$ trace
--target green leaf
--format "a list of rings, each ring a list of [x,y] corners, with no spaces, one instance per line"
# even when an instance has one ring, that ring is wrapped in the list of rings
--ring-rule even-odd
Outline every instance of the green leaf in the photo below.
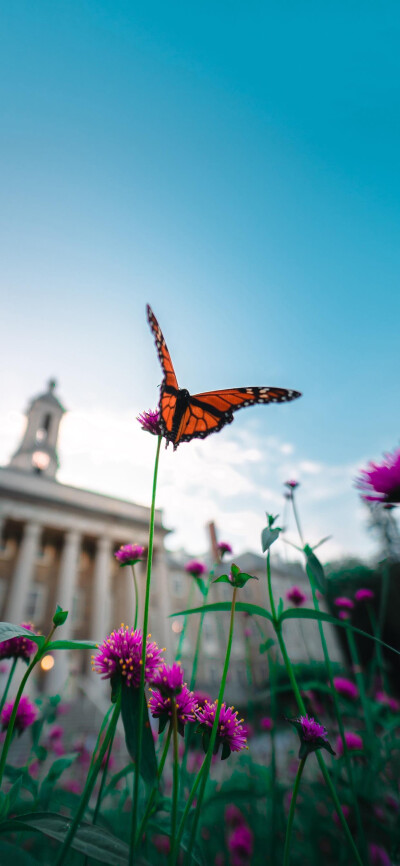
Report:
[[[325,594],[327,589],[327,582],[322,565],[309,546],[305,544],[304,551],[306,558],[306,570],[312,585],[316,585],[321,592]]]
[[[204,612],[204,613],[211,612],[231,611],[231,602],[216,602],[199,607],[185,610],[175,613],[169,615],[169,617],[173,617],[187,615]],[[235,610],[241,612],[246,612],[252,615],[259,615],[273,622],[273,618],[270,612],[260,606],[249,603],[241,602],[237,602],[235,606]]]
[[[263,552],[266,552],[270,547],[279,537],[281,529],[277,527],[278,528],[273,529],[268,526],[263,529],[261,536],[261,543]]]
[[[55,614],[54,612],[53,620],[53,624],[57,626],[60,626],[64,624],[68,616],[68,611],[63,610],[60,605],[57,604]]]
[[[0,643],[6,640],[16,637],[27,637],[40,647],[44,644],[46,638],[42,635],[37,635],[25,628],[21,626],[6,622],[0,622]]]
[[[46,651],[63,650],[94,649],[98,649],[98,643],[93,641],[85,640],[57,640],[49,643],[46,647]]]
[[[78,757],[78,752],[73,752],[57,759],[54,761],[42,783],[41,787],[41,791],[44,786],[49,785],[52,787],[62,774]]]
[[[130,757],[134,762],[136,757],[139,710],[140,688],[129,687],[123,684],[122,691],[121,713],[124,726],[126,743]],[[155,746],[149,719],[147,704],[145,699],[143,716],[144,724],[142,738],[142,745],[140,759],[140,773],[146,783],[153,784],[157,776],[157,762],[155,752]]]
[[[271,637],[264,642],[259,645],[259,650],[260,654],[262,654],[266,652],[275,645],[275,642]]]
[[[30,792],[34,798],[37,796],[38,786],[37,781],[33,779],[28,770],[22,767],[15,767],[7,763],[5,769],[5,774],[11,781],[15,781],[21,778],[21,783],[22,787]]]
[[[278,619],[280,619],[284,608],[284,603],[282,598],[279,598],[279,600],[277,610],[277,615]]]
[[[208,586],[205,582],[204,580],[197,576],[193,575],[193,579],[194,579],[200,591],[204,597],[206,597],[208,592]]]
[[[130,763],[121,770],[113,775],[107,785],[104,796],[109,792],[113,790],[121,779],[134,772],[134,763]]]
[[[286,619],[294,619],[298,618],[303,619],[311,619],[328,622],[332,624],[352,631],[379,643],[396,654],[400,656],[400,651],[371,634],[353,626],[348,620],[341,620],[333,616],[322,611],[317,611],[312,609],[302,608],[284,610],[280,618],[281,622]]]
[[[216,578],[211,582],[214,583],[221,582],[228,583],[232,585],[232,583],[230,580],[228,575],[221,575],[221,576]]]

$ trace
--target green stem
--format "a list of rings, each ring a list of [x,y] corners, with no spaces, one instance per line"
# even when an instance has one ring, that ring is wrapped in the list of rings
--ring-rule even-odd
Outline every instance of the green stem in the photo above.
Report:
[[[188,619],[188,614],[186,614],[184,618],[183,626],[180,635],[176,654],[175,661],[181,660],[183,643],[186,631]],[[187,607],[190,608],[192,603],[194,587],[194,582],[192,579],[190,586],[189,594],[188,598]]]
[[[115,732],[115,728],[110,739],[105,763],[102,772],[100,785],[98,793],[94,812],[92,820],[92,824],[95,825],[96,823],[101,804],[107,773],[110,758],[112,749]],[[88,855],[85,855],[84,866],[87,866],[89,859]]]
[[[157,783],[153,788],[143,817],[137,834],[136,845],[138,845],[143,836],[144,831],[151,812],[154,801],[158,788],[158,784],[163,772],[172,734],[172,725],[170,725],[159,766],[157,776]]]
[[[374,685],[375,673],[377,666],[380,672],[381,684],[384,691],[387,691],[387,680],[382,649],[382,648],[378,641],[375,641],[375,649],[373,655],[369,676],[369,682],[372,689]],[[374,637],[379,638],[381,637],[380,633],[379,624],[377,620],[373,606],[368,602],[367,608]]]
[[[174,862],[175,842],[177,819],[177,811],[179,784],[179,765],[178,742],[178,721],[177,716],[176,697],[171,698],[172,719],[173,741],[173,793],[172,798],[171,821],[170,861],[172,865]]]
[[[205,760],[203,766],[199,772],[202,774],[202,779],[195,812],[192,824],[190,838],[187,853],[186,861],[190,864],[191,855],[195,841],[202,803],[204,795],[218,730],[219,718],[223,699],[231,652],[234,627],[234,618],[237,590],[236,586],[233,591],[229,631],[225,660],[212,730]]]
[[[189,689],[191,691],[194,689],[196,680],[198,664],[199,659],[203,624],[205,614],[203,610],[201,611],[200,618],[197,636],[191,676]],[[211,572],[206,585],[206,591],[203,597],[203,603],[202,605],[203,609],[206,605],[211,581]]]
[[[136,576],[134,568],[134,565],[131,565],[134,586],[135,604],[135,608],[134,625],[133,627],[135,631],[137,629],[138,611],[139,604],[138,593],[138,589]]]
[[[140,760],[142,745],[145,696],[144,690],[147,634],[150,593],[154,530],[155,505],[159,460],[162,437],[161,434],[158,438],[154,470],[150,519],[147,567],[146,584],[142,638],[142,652],[138,720],[137,743],[134,777],[133,800],[130,841],[129,858],[128,862],[130,866],[134,866],[134,854],[137,824],[137,814],[139,790]]]
[[[0,704],[0,715],[2,711],[8,694],[8,693],[13,677],[16,667],[18,659],[14,657],[12,664],[8,677],[7,681]]]
[[[268,591],[269,595],[270,607],[273,618],[274,624],[274,628],[277,621],[277,617],[275,604],[272,587],[272,582],[270,560],[270,551],[268,548],[266,562],[267,575]]]
[[[67,833],[57,858],[55,862],[55,866],[61,866],[64,862],[78,827],[81,822],[95,784],[98,773],[101,767],[102,762],[110,743],[114,736],[121,708],[121,691],[119,691],[111,721],[98,756],[89,771],[84,790],[79,805],[78,809]]]
[[[369,737],[374,738],[374,733],[371,719],[369,706],[365,690],[364,681],[358,653],[353,633],[350,629],[346,629],[346,632],[353,669],[360,694],[360,698],[363,711],[364,719]]]
[[[289,863],[290,847],[292,828],[298,792],[301,778],[307,756],[307,755],[301,759],[296,776],[293,789],[286,833],[284,851],[283,866],[288,866]]]
[[[178,857],[179,851],[179,846],[183,833],[184,828],[192,803],[194,799],[200,782],[204,771],[205,770],[207,757],[205,756],[202,766],[198,772],[187,800],[186,804],[178,829],[175,846],[175,850]]]

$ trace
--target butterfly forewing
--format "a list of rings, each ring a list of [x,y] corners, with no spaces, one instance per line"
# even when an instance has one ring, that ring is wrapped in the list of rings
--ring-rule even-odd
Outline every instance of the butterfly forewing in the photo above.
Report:
[[[169,352],[162,332],[157,320],[149,305],[147,305],[147,312],[148,320],[154,336],[159,359],[165,376],[163,386],[168,385],[178,390],[178,384],[176,376]]]

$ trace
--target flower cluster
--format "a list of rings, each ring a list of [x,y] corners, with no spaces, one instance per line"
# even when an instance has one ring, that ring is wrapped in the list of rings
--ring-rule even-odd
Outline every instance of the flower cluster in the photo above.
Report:
[[[0,659],[5,658],[22,659],[29,662],[30,657],[36,652],[37,648],[36,643],[23,636],[13,637],[0,643]],[[32,623],[21,623],[20,627],[33,632],[33,627]]]
[[[296,607],[302,606],[307,600],[307,596],[298,586],[294,586],[286,592],[286,599]]]
[[[400,449],[396,449],[392,454],[386,454],[384,461],[380,464],[370,462],[369,467],[361,471],[360,475],[356,480],[356,485],[361,492],[362,498],[366,501],[378,502],[385,504],[400,504]]]
[[[94,671],[103,675],[103,679],[111,679],[114,685],[118,680],[124,681],[127,685],[136,688],[140,686],[143,642],[142,632],[128,627],[122,624],[120,628],[112,632],[98,648],[97,653],[92,656],[92,666]],[[157,644],[147,639],[146,644],[145,679],[148,683],[152,681],[163,662],[162,653]]]
[[[161,425],[160,420],[160,413],[158,409],[153,411],[151,410],[145,411],[137,416],[137,419],[141,425],[143,430],[150,433],[154,435],[162,435]]]
[[[38,711],[36,706],[28,697],[23,695],[20,700],[18,706],[14,724],[14,728],[20,736],[26,728],[33,724],[36,719]],[[15,700],[5,703],[1,716],[2,729],[5,730],[8,728],[11,718],[12,713],[14,708]]]
[[[140,560],[143,555],[145,549],[142,545],[134,544],[127,544],[121,546],[119,550],[114,553],[115,557],[119,563],[121,567],[128,565],[134,565]]]
[[[222,702],[219,718],[214,749],[214,754],[217,754],[221,744],[222,746],[221,759],[229,757],[231,751],[240,751],[247,747],[246,728],[242,726],[243,719],[239,720],[237,717],[238,714],[233,707],[228,707]],[[211,704],[206,701],[203,706],[197,713],[197,717],[200,723],[199,728],[203,735],[203,747],[206,752],[208,747],[217,707],[217,701]]]

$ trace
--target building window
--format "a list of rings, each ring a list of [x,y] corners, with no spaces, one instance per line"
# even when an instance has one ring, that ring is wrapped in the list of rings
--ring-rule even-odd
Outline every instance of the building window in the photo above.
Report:
[[[34,583],[29,591],[27,595],[26,602],[25,615],[28,621],[33,621],[34,624],[42,622],[44,617],[47,597],[47,588],[42,584]]]

